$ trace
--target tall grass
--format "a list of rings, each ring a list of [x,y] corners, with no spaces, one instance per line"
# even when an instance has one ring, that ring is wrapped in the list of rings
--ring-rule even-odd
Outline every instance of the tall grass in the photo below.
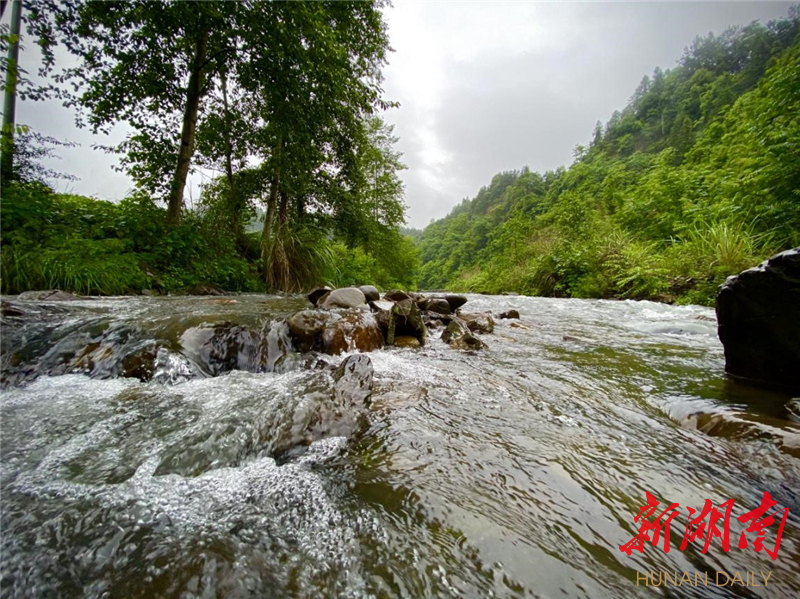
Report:
[[[286,292],[300,292],[326,282],[327,274],[334,268],[334,255],[329,241],[323,233],[309,226],[288,227],[280,234],[271,237],[268,255],[268,262],[265,275],[267,287],[273,289],[279,289]]]
[[[113,243],[105,243],[101,241],[75,240],[59,248],[26,250],[12,246],[4,248],[2,258],[2,288],[4,293],[17,293],[31,289],[61,289],[83,294],[119,295],[138,291],[148,286],[147,277],[139,267],[135,255],[127,253],[117,253],[120,240],[105,240]]]

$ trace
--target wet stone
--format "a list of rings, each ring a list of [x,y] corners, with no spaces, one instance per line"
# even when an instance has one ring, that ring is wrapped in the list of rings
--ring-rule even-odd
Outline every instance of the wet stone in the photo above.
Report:
[[[424,298],[418,302],[420,309],[430,312],[432,312],[443,315],[449,315],[452,311],[450,305],[446,299],[442,298],[431,297],[429,298]]]
[[[422,315],[416,303],[412,299],[407,299],[396,302],[392,311],[393,325],[390,329],[387,335],[387,345],[392,345],[396,336],[411,336],[416,338],[420,341],[421,345],[425,344],[427,333],[427,328],[423,320]]]
[[[309,302],[316,306],[319,300],[328,293],[333,290],[330,287],[326,286],[314,290],[307,295],[307,298]]]
[[[520,315],[518,311],[513,309],[500,313],[498,318],[503,319],[519,319]]]
[[[385,300],[393,301],[397,302],[399,301],[411,299],[409,294],[400,290],[388,290],[383,296]]]
[[[493,319],[489,313],[459,313],[458,316],[465,321],[468,328],[471,332],[486,333],[493,333],[495,324]]]
[[[716,305],[719,338],[725,350],[725,372],[767,387],[777,386],[793,393],[800,393],[800,293],[800,247],[773,256],[758,266],[728,278],[718,291]]]
[[[222,323],[212,326],[195,327],[185,330],[181,337],[183,353],[197,364],[205,373],[215,376],[234,370],[258,371],[264,368],[268,352],[267,339],[258,332],[252,330],[245,326],[231,323]]]
[[[364,294],[359,288],[352,287],[342,288],[331,291],[318,302],[319,307],[327,309],[338,308],[354,308],[366,304],[366,298]]]
[[[332,313],[328,312],[308,310],[295,313],[287,319],[287,325],[292,342],[295,349],[301,352],[308,352],[321,347],[321,334],[332,317]]]
[[[27,315],[28,313],[22,305],[9,302],[3,300],[0,304],[0,314],[4,317],[22,317]]]
[[[468,301],[466,297],[462,295],[448,294],[444,298],[448,303],[450,307],[450,311],[454,312],[464,305]]]
[[[364,285],[359,287],[359,290],[363,293],[365,297],[368,302],[380,300],[380,293],[377,288],[371,285]]]
[[[466,322],[455,317],[448,325],[442,333],[441,339],[453,349],[484,349],[488,346],[470,332]]]
[[[421,343],[416,337],[408,336],[396,336],[394,340],[394,346],[404,348],[417,348],[421,347]]]
[[[321,350],[330,355],[334,355],[357,350],[363,352],[367,352],[382,348],[384,344],[384,337],[376,319],[371,313],[359,311],[350,311],[337,320],[328,322],[323,329],[321,339]]]

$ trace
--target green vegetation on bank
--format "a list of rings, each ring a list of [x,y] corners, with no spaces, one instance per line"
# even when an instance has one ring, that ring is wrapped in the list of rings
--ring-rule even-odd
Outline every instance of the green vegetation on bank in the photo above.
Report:
[[[525,170],[498,174],[473,200],[466,200],[443,219],[429,224],[419,240],[422,262],[420,287],[494,293],[509,291],[546,296],[649,299],[710,304],[723,278],[751,266],[779,250],[800,245],[800,16],[794,8],[786,20],[734,28],[721,35],[697,39],[676,68],[644,78],[625,110],[615,113],[604,128],[599,122],[589,147],[577,146],[574,165],[543,174]]]
[[[389,48],[381,1],[280,3],[258,0],[251,2],[92,2],[85,0],[29,0],[24,3],[26,30],[42,50],[44,61],[39,74],[47,84],[36,86],[12,60],[3,59],[7,83],[22,100],[58,98],[75,110],[78,122],[99,134],[123,123],[131,132],[121,144],[105,149],[121,156],[121,166],[136,184],[136,192],[118,204],[54,192],[47,184],[55,175],[36,164],[51,151],[35,143],[52,138],[24,136],[25,127],[4,127],[2,187],[2,292],[55,287],[81,293],[118,294],[150,289],[167,292],[184,292],[210,285],[232,291],[276,290],[294,292],[325,283],[413,287],[418,266],[417,249],[399,230],[404,221],[403,186],[397,172],[403,168],[392,130],[376,114],[394,105],[382,99],[381,72]],[[198,208],[188,211],[183,202],[188,174],[199,169],[221,174],[203,187]],[[59,66],[54,47],[60,46],[72,56]],[[6,46],[18,38],[1,32]],[[261,227],[251,226],[258,213]]]
[[[157,292],[183,293],[196,291],[209,286],[228,291],[269,291],[260,273],[260,232],[247,234],[238,241],[224,226],[219,215],[210,210],[187,211],[179,225],[167,225],[166,211],[144,193],[136,193],[116,203],[74,195],[54,193],[50,187],[39,181],[15,182],[3,189],[2,200],[1,268],[2,293],[18,293],[26,290],[57,288],[82,294],[114,295],[136,293],[147,288]],[[295,273],[311,284],[352,285],[370,281],[382,287],[414,287],[419,263],[412,241],[389,228],[370,248],[332,235],[321,227],[313,229],[308,225],[289,234]]]

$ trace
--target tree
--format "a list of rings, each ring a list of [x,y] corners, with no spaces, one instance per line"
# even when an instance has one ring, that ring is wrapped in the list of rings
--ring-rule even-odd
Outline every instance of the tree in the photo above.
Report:
[[[72,85],[71,89],[62,86],[60,91],[67,104],[79,108],[78,124],[87,122],[94,132],[106,132],[118,122],[126,122],[135,132],[119,146],[108,150],[126,152],[124,164],[135,179],[152,191],[161,192],[168,205],[168,221],[174,224],[179,222],[184,189],[195,147],[195,135],[202,102],[209,89],[209,82],[219,63],[212,58],[231,49],[227,40],[233,25],[232,20],[240,11],[240,3],[201,2],[190,3],[161,0],[126,2],[91,2],[84,0],[32,0],[29,27],[38,37],[45,56],[42,75],[51,75],[55,68],[53,48],[60,42],[80,61],[77,66],[64,68],[54,77],[57,82]]]
[[[393,148],[399,139],[393,134],[394,128],[378,117],[370,117],[364,124],[357,145],[357,168],[359,177],[337,212],[337,232],[350,243],[363,245],[366,250],[374,250],[382,237],[391,229],[395,229],[405,222],[404,187],[398,173],[406,168],[401,161],[402,154]]]
[[[332,213],[342,210],[345,200],[358,185],[357,140],[365,119],[378,108],[390,106],[382,98],[380,70],[386,59],[388,39],[380,10],[382,2],[345,2],[277,3],[267,2],[253,4],[255,21],[273,23],[274,27],[254,27],[246,36],[243,59],[239,63],[238,78],[242,91],[252,97],[264,123],[257,145],[270,173],[270,185],[262,237],[262,266],[268,286],[282,288],[287,275],[288,263],[285,242],[292,212],[300,218],[309,210]]]
[[[0,146],[0,182],[6,183],[11,180],[13,169],[15,123],[15,110],[19,72],[19,48],[22,5],[21,0],[12,0],[11,22],[8,36],[3,35],[3,43],[8,45],[8,52],[4,65],[5,74],[4,95],[4,107]]]

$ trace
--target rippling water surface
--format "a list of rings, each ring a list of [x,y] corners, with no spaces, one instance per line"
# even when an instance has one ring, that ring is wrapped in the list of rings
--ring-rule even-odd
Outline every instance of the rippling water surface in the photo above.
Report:
[[[292,355],[279,319],[308,305],[303,299],[239,295],[235,303],[204,298],[120,298],[29,306],[38,316],[3,318],[5,388],[2,394],[2,577],[0,595],[10,597],[556,597],[742,596],[797,597],[800,590],[800,401],[739,385],[725,377],[713,310],[650,303],[470,296],[470,311],[519,309],[520,321],[499,320],[482,353],[454,351],[433,337],[424,349],[389,349],[369,354],[374,368],[374,389],[366,427],[331,427],[310,444],[291,445],[312,413],[340,417],[338,409],[320,410],[330,400],[338,357]],[[739,516],[759,506],[764,491],[790,510],[776,561],[750,548],[738,549]],[[649,490],[663,504],[680,503],[681,513],[673,522],[670,553],[649,544],[629,557],[618,548],[637,534],[635,518]],[[729,553],[716,538],[705,555],[699,541],[679,551],[689,506],[699,510],[708,498],[716,505],[735,498]],[[709,571],[710,586],[655,589],[636,585],[638,571]],[[123,347],[134,355],[151,352],[155,371],[150,383],[114,376],[132,363],[110,359]],[[715,587],[715,571],[772,572],[768,587]],[[238,325],[234,361],[215,360],[208,341],[223,323]],[[768,529],[764,547],[773,548],[777,524]]]

